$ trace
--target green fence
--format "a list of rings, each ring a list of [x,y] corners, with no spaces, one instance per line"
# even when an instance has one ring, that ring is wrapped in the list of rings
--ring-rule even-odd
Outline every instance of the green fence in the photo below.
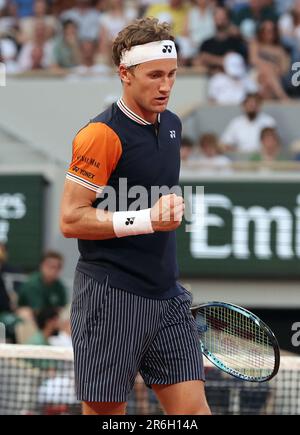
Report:
[[[280,181],[276,178],[263,180],[249,181],[237,178],[233,180],[221,179],[217,182],[204,180],[182,182],[182,187],[189,191],[185,197],[188,209],[195,212],[191,205],[197,203],[198,196],[196,190],[196,186],[204,186],[204,219],[200,213],[192,216],[190,223],[184,222],[177,232],[179,265],[182,276],[201,278],[211,277],[218,278],[300,278],[300,188],[299,179]],[[42,252],[45,227],[45,179],[40,175],[1,175],[0,180],[0,240],[8,243],[10,262],[29,270],[36,267]]]
[[[191,205],[199,201],[201,193],[196,194],[196,186],[204,186],[204,219],[199,211],[192,210],[192,217],[189,232],[186,223],[178,230],[178,247],[181,275],[193,277],[240,277],[271,278],[275,277],[290,278],[300,278],[300,185],[298,180],[294,182],[268,180],[256,182],[238,180],[232,181],[221,180],[218,182],[202,181],[183,183],[182,188],[188,184],[193,187],[193,194],[187,195],[186,202],[191,211]]]
[[[42,251],[44,224],[44,198],[46,182],[42,176],[38,175],[34,175],[30,176],[26,175],[2,175],[0,178],[0,241],[8,244],[10,263],[28,270],[35,268],[39,262]]]

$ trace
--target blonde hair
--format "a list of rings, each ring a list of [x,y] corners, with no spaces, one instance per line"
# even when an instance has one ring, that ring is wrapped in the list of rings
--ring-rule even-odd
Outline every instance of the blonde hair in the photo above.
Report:
[[[130,50],[133,46],[146,44],[146,43],[164,40],[170,40],[174,41],[174,36],[172,35],[170,26],[167,22],[160,23],[158,19],[147,17],[146,18],[138,19],[123,29],[114,40],[112,48],[112,56],[114,64],[118,67],[120,64],[121,57],[124,50]]]

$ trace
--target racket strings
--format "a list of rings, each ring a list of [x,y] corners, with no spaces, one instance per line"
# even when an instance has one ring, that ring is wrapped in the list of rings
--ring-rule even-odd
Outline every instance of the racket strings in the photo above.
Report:
[[[215,306],[201,308],[198,310],[196,320],[198,325],[200,325],[201,340],[204,347],[227,367],[232,370],[238,371],[246,376],[261,377],[267,376],[272,372],[274,365],[274,353],[272,343],[266,332],[251,317],[249,318],[239,312],[231,310],[225,307]]]

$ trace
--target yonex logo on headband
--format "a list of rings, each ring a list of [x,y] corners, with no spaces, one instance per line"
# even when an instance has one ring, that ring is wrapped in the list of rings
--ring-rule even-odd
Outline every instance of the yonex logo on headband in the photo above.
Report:
[[[164,53],[168,53],[166,52],[171,53],[172,51],[172,46],[170,45],[166,45],[162,46],[164,47],[162,51]]]
[[[130,67],[150,61],[164,59],[177,59],[177,53],[174,41],[170,40],[165,40],[161,41],[156,41],[140,45],[133,46],[130,50],[125,50],[122,55],[120,60],[120,64]]]

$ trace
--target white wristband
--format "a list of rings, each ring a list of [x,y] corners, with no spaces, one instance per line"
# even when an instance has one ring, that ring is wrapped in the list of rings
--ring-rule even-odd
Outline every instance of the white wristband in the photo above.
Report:
[[[113,226],[115,234],[119,238],[127,236],[138,235],[145,234],[154,233],[152,225],[150,213],[151,208],[138,211],[127,211],[115,212],[113,215]]]

